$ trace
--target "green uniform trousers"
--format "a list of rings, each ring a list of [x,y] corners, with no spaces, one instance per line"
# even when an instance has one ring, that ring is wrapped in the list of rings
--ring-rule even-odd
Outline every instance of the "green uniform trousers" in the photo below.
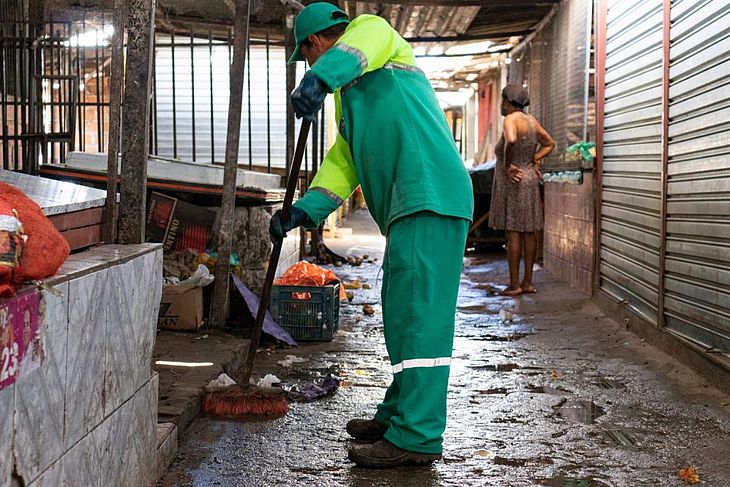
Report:
[[[377,410],[375,420],[388,426],[385,438],[397,446],[410,452],[442,453],[442,435],[445,429],[448,382],[453,341],[456,306],[466,238],[469,223],[467,219],[444,216],[424,210],[398,219],[389,226],[383,269],[382,303],[386,346],[393,369],[394,378]]]

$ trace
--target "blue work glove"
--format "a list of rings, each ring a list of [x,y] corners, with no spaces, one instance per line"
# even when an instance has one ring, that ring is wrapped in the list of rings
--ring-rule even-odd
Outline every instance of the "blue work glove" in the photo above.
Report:
[[[287,221],[282,221],[281,216],[281,209],[275,212],[270,221],[269,233],[272,243],[276,244],[280,244],[286,236],[287,232],[304,224],[307,220],[307,216],[305,212],[295,207],[292,207]]]
[[[302,118],[310,122],[314,122],[316,117],[316,113],[320,110],[327,94],[327,89],[324,83],[309,70],[304,76],[298,87],[291,93],[291,102],[297,118]]]

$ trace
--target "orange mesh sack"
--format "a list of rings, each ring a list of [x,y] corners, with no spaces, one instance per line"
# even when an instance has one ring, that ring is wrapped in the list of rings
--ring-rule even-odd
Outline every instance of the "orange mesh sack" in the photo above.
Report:
[[[21,191],[10,185],[0,182],[0,205],[14,209],[25,233],[25,241],[20,257],[19,264],[14,274],[14,282],[19,283],[30,280],[40,280],[54,275],[70,253],[69,245],[52,223],[44,214],[39,206]]]
[[[334,272],[323,268],[305,261],[300,261],[289,268],[285,274],[279,279],[275,281],[275,285],[300,286],[309,286],[322,287],[334,283],[340,282],[340,280]],[[340,285],[340,300],[348,299],[344,286]]]

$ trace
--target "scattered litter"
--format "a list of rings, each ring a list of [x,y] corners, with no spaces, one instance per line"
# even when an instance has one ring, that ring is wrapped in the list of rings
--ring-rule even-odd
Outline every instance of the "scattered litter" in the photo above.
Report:
[[[362,259],[366,260],[369,259],[369,254],[364,254],[362,257]]]
[[[363,317],[360,315],[356,315],[355,318],[355,322],[358,322],[362,321]]]
[[[320,381],[315,383],[308,383],[298,386],[294,386],[289,390],[288,395],[289,400],[295,402],[310,402],[323,397],[333,394],[338,388],[340,383],[340,379],[331,375]]]
[[[362,285],[362,288],[365,289],[371,289],[371,285],[366,283]]]
[[[502,308],[499,314],[500,318],[503,323],[511,322],[514,318],[514,314],[511,310],[506,308]]]
[[[371,305],[367,304],[363,306],[363,313],[366,315],[370,316],[374,314],[375,312],[374,308]]]
[[[225,373],[221,373],[217,379],[210,381],[207,385],[205,389],[210,392],[221,390],[236,384],[234,380]]]
[[[350,292],[347,292],[347,297],[349,302],[351,302],[354,298],[354,293]]]
[[[680,480],[687,484],[696,484],[700,483],[700,479],[697,473],[696,468],[697,467],[691,466],[686,468],[679,470],[678,475]]]
[[[259,387],[270,388],[274,387],[274,384],[280,384],[281,380],[276,376],[272,374],[267,374],[264,378],[259,380],[256,384]]]
[[[486,450],[478,450],[474,452],[473,456],[482,458],[493,459],[497,456],[494,452]]]
[[[307,360],[306,359],[292,355],[287,355],[285,359],[277,362],[280,365],[287,368],[292,366],[292,364],[297,363],[305,362]]]
[[[206,334],[195,338],[193,339],[195,340],[200,340],[207,339],[208,337],[208,335]]]
[[[563,378],[565,376],[556,370],[551,370],[550,374],[550,378],[555,380],[559,380]]]
[[[263,327],[263,332],[268,334],[286,343],[291,346],[297,346],[297,344],[288,332],[279,326],[274,320],[269,310],[267,310],[265,316]],[[260,299],[254,292],[248,289],[238,276],[231,274],[236,288],[244,299],[251,314],[254,318],[258,311]]]
[[[358,369],[356,370],[355,371],[355,375],[358,376],[364,376],[368,375],[367,373],[362,370]]]
[[[350,290],[355,290],[360,289],[363,287],[359,279],[355,279],[355,280],[349,282],[345,282],[344,285],[345,289]]]

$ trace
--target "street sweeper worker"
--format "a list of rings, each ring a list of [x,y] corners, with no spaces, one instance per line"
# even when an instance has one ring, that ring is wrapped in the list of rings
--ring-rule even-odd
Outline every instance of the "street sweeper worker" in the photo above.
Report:
[[[287,221],[282,221],[280,211],[273,215],[269,231],[275,243],[296,226],[316,227],[360,186],[369,210],[387,241],[383,265],[382,305],[385,339],[394,377],[372,419],[352,419],[346,429],[355,439],[372,441],[350,447],[349,458],[360,466],[386,468],[410,463],[427,464],[441,457],[446,418],[447,391],[453,341],[455,312],[467,231],[474,210],[471,182],[429,80],[417,66],[411,46],[380,16],[362,15],[350,21],[345,13],[330,3],[312,3],[298,14],[294,29],[297,46],[289,62],[306,60],[311,67],[290,97],[297,117],[313,121],[328,92],[334,94],[338,135],[306,194],[296,202]]]

